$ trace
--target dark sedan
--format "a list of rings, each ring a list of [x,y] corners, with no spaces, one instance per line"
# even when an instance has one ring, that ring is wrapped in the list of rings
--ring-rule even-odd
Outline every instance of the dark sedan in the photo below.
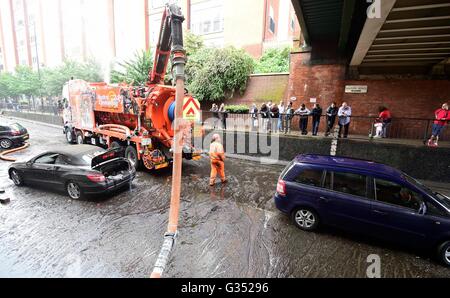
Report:
[[[12,164],[9,168],[9,176],[16,186],[31,185],[46,185],[53,189],[65,191],[72,199],[77,200],[82,198],[86,195],[91,195],[107,193],[120,189],[130,184],[136,176],[136,172],[127,159],[123,158],[123,153],[121,148],[117,148],[106,151],[98,147],[87,145],[78,145],[76,146],[69,146],[63,149],[50,151],[39,155],[26,162],[17,162]]]
[[[22,145],[22,144],[29,139],[29,135],[27,129],[17,123],[13,123],[5,125],[5,124],[0,125],[0,148],[5,150],[10,149],[13,147]]]

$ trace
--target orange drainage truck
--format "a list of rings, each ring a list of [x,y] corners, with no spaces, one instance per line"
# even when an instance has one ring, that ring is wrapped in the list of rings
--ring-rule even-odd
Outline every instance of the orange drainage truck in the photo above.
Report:
[[[63,97],[69,101],[64,113],[64,132],[69,143],[83,144],[87,143],[107,148],[118,147],[125,147],[125,156],[138,170],[142,165],[149,170],[154,170],[169,167],[172,160],[172,149],[174,133],[173,127],[175,104],[175,87],[153,84],[142,87],[135,87],[127,85],[109,85],[105,83],[89,83],[82,80],[71,80],[64,86]],[[186,94],[184,107],[185,127],[183,136],[184,142],[183,157],[189,160],[197,160],[201,158],[201,152],[192,147],[192,132],[195,124],[200,122],[200,105],[198,101]]]

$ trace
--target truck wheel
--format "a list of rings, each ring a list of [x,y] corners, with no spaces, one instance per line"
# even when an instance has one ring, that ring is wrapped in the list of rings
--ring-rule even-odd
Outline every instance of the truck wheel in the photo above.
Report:
[[[119,142],[115,141],[111,143],[109,148],[111,149],[118,148],[122,147],[122,146]]]
[[[138,157],[137,150],[132,146],[128,146],[125,151],[125,158],[128,159],[132,166],[137,170],[140,168],[140,160],[139,162]]]
[[[74,142],[74,135],[72,129],[68,128],[66,128],[65,135],[66,135],[66,139],[69,144],[73,144]]]
[[[77,131],[76,134],[76,143],[80,145],[81,145],[85,143],[84,141],[84,137],[81,131]]]

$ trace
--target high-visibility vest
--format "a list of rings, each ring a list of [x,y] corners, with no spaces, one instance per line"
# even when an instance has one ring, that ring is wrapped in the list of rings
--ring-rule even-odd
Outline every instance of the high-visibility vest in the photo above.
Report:
[[[210,147],[210,156],[211,160],[215,160],[224,161],[225,159],[224,149],[222,144],[218,142],[213,142]]]

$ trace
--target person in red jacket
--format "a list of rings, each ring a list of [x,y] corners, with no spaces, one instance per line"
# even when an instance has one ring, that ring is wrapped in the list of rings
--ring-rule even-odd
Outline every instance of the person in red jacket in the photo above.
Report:
[[[435,115],[435,120],[432,129],[432,135],[430,139],[427,144],[428,146],[433,147],[437,147],[438,145],[439,138],[443,130],[447,123],[448,122],[450,121],[450,117],[449,106],[448,104],[443,104],[442,108],[436,110]]]
[[[383,125],[382,129],[382,133],[381,137],[383,138],[387,138],[387,133],[392,121],[392,117],[391,113],[389,109],[385,107],[380,107],[379,111],[380,113],[379,118]]]

